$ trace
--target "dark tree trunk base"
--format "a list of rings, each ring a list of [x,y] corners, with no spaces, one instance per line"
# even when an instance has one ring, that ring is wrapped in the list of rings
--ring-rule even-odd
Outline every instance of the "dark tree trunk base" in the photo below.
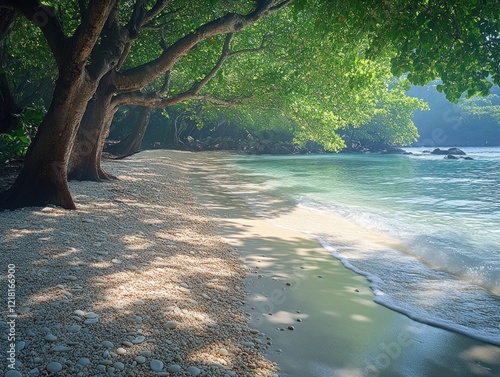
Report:
[[[67,185],[67,181],[58,182],[58,184],[40,178],[32,172],[23,169],[17,178],[12,187],[0,195],[0,210],[10,209],[11,210],[26,207],[42,207],[51,204],[67,209],[76,209]]]
[[[68,175],[68,180],[87,181],[100,182],[107,181],[111,181],[118,180],[118,178],[107,172],[101,167],[95,167],[82,170],[84,169],[76,169]]]

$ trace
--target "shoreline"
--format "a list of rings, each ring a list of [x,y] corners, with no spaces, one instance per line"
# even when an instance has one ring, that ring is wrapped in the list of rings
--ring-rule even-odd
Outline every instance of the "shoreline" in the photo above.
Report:
[[[24,375],[52,376],[47,368],[62,368],[53,375],[76,376],[185,376],[344,377],[491,376],[500,375],[500,348],[455,333],[416,322],[373,301],[373,294],[366,279],[345,267],[314,239],[308,235],[273,225],[270,221],[254,214],[242,197],[221,188],[209,178],[217,172],[216,153],[205,154],[174,151],[147,151],[127,159],[104,164],[120,181],[107,183],[71,182],[71,190],[79,208],[74,212],[53,207],[24,209],[0,214],[7,226],[1,229],[0,245],[3,270],[0,274],[2,292],[7,292],[7,265],[16,265],[16,303],[18,312],[16,332],[18,369]],[[2,350],[8,333],[7,303],[3,294],[0,324]],[[6,360],[0,361],[0,376],[7,371]]]
[[[223,237],[245,257],[245,263],[254,271],[250,277],[246,308],[251,318],[250,324],[274,338],[268,357],[280,365],[284,376],[422,376],[494,376],[500,374],[500,347],[441,328],[414,321],[405,315],[373,302],[375,297],[366,278],[346,268],[328,252],[311,236],[283,227],[286,215],[277,210],[275,218],[265,219],[255,214],[241,197],[208,178],[213,173],[218,174],[217,167],[193,166],[196,183],[204,182],[198,193],[214,215]],[[339,226],[339,241],[346,244],[354,241],[355,232],[346,223]],[[397,246],[392,239],[376,239],[379,235],[374,234],[371,241],[376,240],[382,248],[388,245]],[[365,238],[355,242],[368,242]],[[274,225],[279,218],[279,227]],[[343,343],[338,344],[339,337]]]

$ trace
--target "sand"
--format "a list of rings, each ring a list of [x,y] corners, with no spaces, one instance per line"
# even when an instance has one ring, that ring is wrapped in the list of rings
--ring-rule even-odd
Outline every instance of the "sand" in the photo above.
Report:
[[[14,263],[16,279],[16,340],[21,344],[15,358],[22,363],[17,369],[25,375],[48,375],[47,367],[59,362],[63,376],[153,376],[157,375],[260,376],[412,376],[500,376],[500,348],[447,331],[419,323],[375,303],[366,279],[347,269],[309,236],[274,225],[273,221],[256,216],[242,199],[213,180],[217,155],[148,150],[129,159],[105,164],[106,169],[119,177],[120,181],[108,183],[70,183],[79,210],[70,212],[55,208],[26,209],[0,214],[2,225],[0,242],[2,297],[6,297],[7,266]],[[378,241],[385,244],[393,241],[354,232],[350,223],[339,223],[339,243]],[[6,299],[2,303],[2,351],[9,331]],[[0,375],[6,372],[8,363],[0,361]],[[286,221],[286,215],[277,211],[278,221]],[[47,335],[54,335],[56,340],[46,340]],[[152,371],[159,366],[163,367],[159,373]]]
[[[211,210],[219,225],[218,229],[226,241],[244,256],[246,265],[253,270],[248,280],[247,309],[251,316],[251,325],[273,337],[273,346],[268,350],[270,359],[276,361],[281,368],[280,376],[337,376],[342,377],[385,376],[500,376],[500,348],[465,336],[417,322],[401,314],[375,303],[373,294],[366,279],[346,268],[310,236],[291,230],[294,226],[292,219],[302,218],[307,223],[300,226],[320,233],[324,224],[332,224],[332,219],[325,220],[322,213],[313,214],[296,207],[294,215],[277,209],[273,217],[263,218],[255,215],[233,186],[224,182],[216,163],[217,158],[206,156],[202,160],[212,163],[192,167],[201,200]],[[363,228],[339,217],[336,221],[335,237],[328,241],[343,248],[366,248],[378,252],[388,247],[398,248],[404,251],[404,245],[388,236]],[[279,204],[271,203],[272,208],[279,208]]]
[[[2,307],[0,321],[2,358],[0,362],[0,376],[19,376],[9,368],[13,361],[6,358],[11,343],[16,343],[17,351],[8,353],[15,358],[15,370],[24,375],[47,376],[51,371],[64,376],[148,376],[165,375],[186,376],[273,376],[278,369],[261,354],[267,339],[246,326],[248,321],[243,312],[245,267],[240,256],[218,236],[210,217],[190,189],[182,153],[147,152],[126,160],[105,163],[105,168],[120,179],[110,183],[71,182],[70,187],[78,209],[69,211],[53,207],[24,209],[0,213],[1,225],[0,251]],[[10,268],[14,281],[16,319],[9,311],[7,279]]]

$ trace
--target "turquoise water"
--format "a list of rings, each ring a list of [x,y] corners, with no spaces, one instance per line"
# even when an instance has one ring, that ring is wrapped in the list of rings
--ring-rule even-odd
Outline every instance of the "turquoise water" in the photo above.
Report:
[[[389,236],[405,244],[404,251],[389,248],[377,253],[336,244],[327,231],[317,233],[306,226],[308,218],[298,219],[293,228],[315,235],[322,245],[349,268],[367,277],[375,294],[375,301],[407,315],[416,320],[452,330],[495,344],[500,344],[500,148],[463,148],[474,160],[445,160],[442,156],[416,155],[344,155],[274,156],[234,156],[223,158],[231,169],[232,190],[246,199],[256,212],[271,219],[296,207],[308,211],[339,215],[355,224]],[[416,154],[424,149],[409,148]]]

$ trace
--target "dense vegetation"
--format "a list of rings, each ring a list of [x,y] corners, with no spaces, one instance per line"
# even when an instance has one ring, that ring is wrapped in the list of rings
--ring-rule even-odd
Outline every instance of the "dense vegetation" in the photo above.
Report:
[[[13,187],[2,196],[1,207],[10,208],[51,203],[68,208],[75,208],[67,184],[67,176],[82,180],[114,179],[100,167],[101,154],[114,116],[124,107],[137,106],[129,118],[134,124],[128,143],[122,150],[130,150],[145,133],[153,108],[161,108],[173,123],[188,118],[194,122],[213,122],[240,119],[240,123],[255,130],[271,124],[291,132],[299,143],[314,140],[323,143],[327,149],[338,150],[346,144],[341,134],[358,139],[379,140],[389,144],[403,144],[413,141],[417,135],[410,118],[414,110],[425,107],[423,102],[404,96],[405,79],[392,81],[391,76],[409,72],[407,78],[412,83],[423,84],[437,77],[443,79],[438,89],[455,102],[466,89],[469,97],[477,93],[487,94],[493,83],[500,81],[497,57],[499,52],[499,20],[496,1],[374,1],[342,2],[322,0],[193,1],[173,0],[75,0],[66,2],[29,0],[0,0],[0,39],[2,47],[2,98],[15,98],[2,103],[2,132],[14,131],[3,139],[10,149],[13,140],[24,142],[13,146],[22,155],[34,127],[22,121],[22,108],[35,108],[43,118],[25,159],[24,167]]]

